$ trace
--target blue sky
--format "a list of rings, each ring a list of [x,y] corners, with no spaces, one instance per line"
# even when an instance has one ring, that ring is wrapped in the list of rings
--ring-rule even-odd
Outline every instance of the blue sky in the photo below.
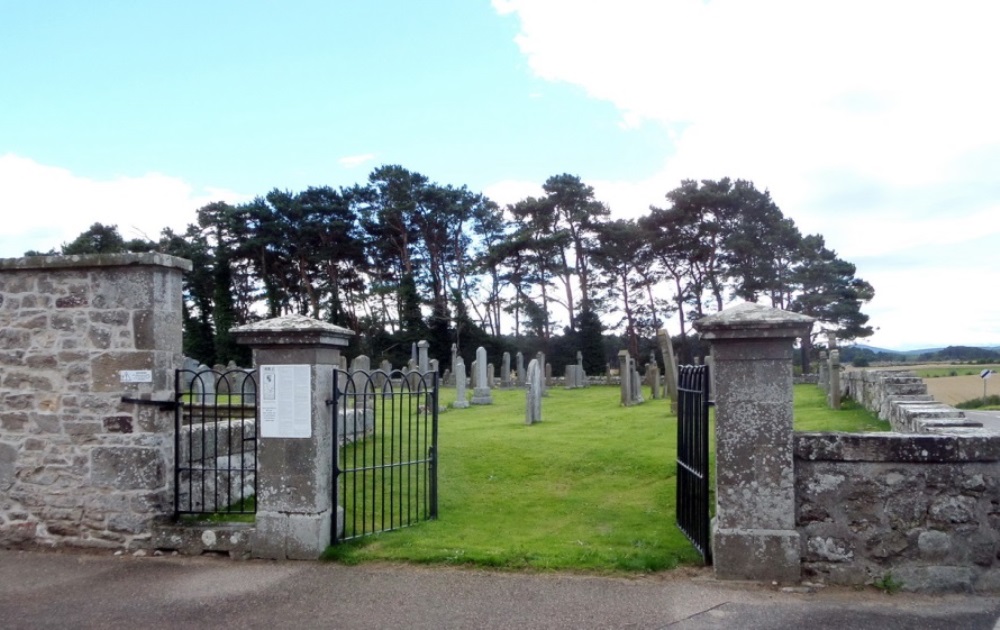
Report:
[[[124,236],[156,235],[161,227],[183,228],[197,207],[214,200],[241,201],[275,188],[301,190],[310,185],[351,186],[380,164],[400,164],[443,184],[466,185],[505,204],[537,192],[547,176],[565,172],[581,176],[618,217],[638,216],[686,178],[745,178],[766,189],[803,232],[818,232],[876,288],[877,297],[866,310],[879,330],[870,343],[897,348],[955,344],[1000,344],[1000,266],[993,262],[1000,237],[1000,87],[994,86],[999,10],[989,2],[917,3],[844,2],[824,7],[799,2],[522,0],[149,2],[0,0],[0,257],[59,246],[96,221],[118,224]]]

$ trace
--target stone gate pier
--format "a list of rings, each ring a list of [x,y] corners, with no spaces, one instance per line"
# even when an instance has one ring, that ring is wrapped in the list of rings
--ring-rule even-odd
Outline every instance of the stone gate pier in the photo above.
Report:
[[[814,318],[746,302],[697,321],[694,326],[710,344],[714,363],[716,438],[716,512],[713,537],[713,553],[716,575],[723,579],[763,580],[790,583],[799,582],[801,574],[800,536],[796,528],[795,477],[794,465],[792,356],[794,340],[809,333]]]
[[[191,269],[191,261],[158,253],[69,256],[38,256],[0,260],[0,546],[21,544],[128,549],[149,547],[151,521],[172,511],[173,423],[172,411],[174,368],[180,365],[182,349],[182,273]]]

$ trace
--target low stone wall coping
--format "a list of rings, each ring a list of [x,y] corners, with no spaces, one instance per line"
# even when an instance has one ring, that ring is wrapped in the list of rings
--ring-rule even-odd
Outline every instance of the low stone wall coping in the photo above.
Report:
[[[33,270],[80,269],[100,267],[135,266],[156,266],[180,269],[185,272],[192,271],[193,263],[186,259],[159,253],[127,253],[125,254],[99,254],[60,256],[32,256],[0,259],[0,270]]]
[[[909,463],[993,462],[1000,461],[1000,436],[980,428],[943,428],[933,433],[905,434],[890,432],[877,432],[861,434],[843,433],[795,433],[794,446],[796,459],[815,461],[890,462]]]

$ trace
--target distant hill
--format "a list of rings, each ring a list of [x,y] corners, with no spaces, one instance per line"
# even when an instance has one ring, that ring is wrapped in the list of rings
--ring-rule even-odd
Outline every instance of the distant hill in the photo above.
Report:
[[[863,366],[876,362],[977,362],[986,363],[1000,361],[1000,347],[994,347],[950,346],[942,348],[931,348],[902,351],[897,351],[860,344],[848,346],[841,349],[841,363],[850,363],[857,366]]]

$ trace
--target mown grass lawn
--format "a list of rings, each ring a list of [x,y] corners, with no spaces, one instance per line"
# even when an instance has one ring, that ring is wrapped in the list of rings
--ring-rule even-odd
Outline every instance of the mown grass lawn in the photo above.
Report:
[[[581,390],[550,389],[543,403],[543,422],[532,426],[524,425],[524,390],[493,390],[494,404],[449,411],[440,415],[439,519],[398,531],[381,534],[331,547],[326,556],[350,563],[377,560],[474,565],[507,568],[553,569],[610,572],[654,572],[702,560],[675,524],[676,421],[666,400],[651,400],[631,408],[620,407],[618,388],[597,386]],[[854,409],[837,412],[816,408],[822,396],[814,385],[796,389],[796,397],[807,401],[795,428],[806,430],[878,430],[884,427],[866,423]],[[454,390],[442,389],[442,402],[454,401]]]

